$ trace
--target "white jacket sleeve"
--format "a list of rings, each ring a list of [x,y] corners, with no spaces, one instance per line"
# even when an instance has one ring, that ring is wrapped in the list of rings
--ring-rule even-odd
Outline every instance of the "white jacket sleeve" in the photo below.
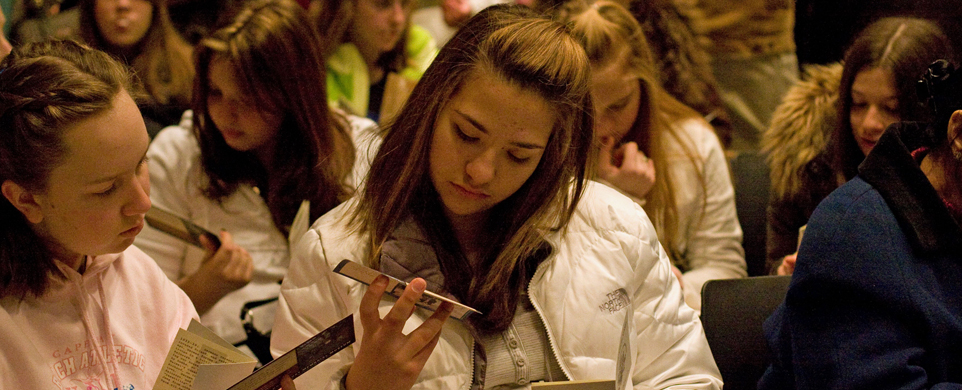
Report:
[[[643,280],[631,300],[634,312],[633,319],[634,368],[632,379],[634,389],[691,389],[718,390],[722,388],[721,377],[704,333],[704,329],[696,312],[685,305],[681,288],[672,272],[670,263],[664,252],[660,250],[661,258],[646,274],[637,275]]]
[[[556,254],[546,268],[543,278],[529,290],[533,301],[543,305],[546,324],[558,339],[560,358],[571,379],[589,379],[613,369],[616,379],[622,379],[626,389],[689,389],[716,390],[721,388],[720,376],[697,313],[685,304],[682,291],[667,255],[660,244],[654,227],[641,207],[607,187],[592,184],[577,207],[579,211],[569,224],[567,234],[555,242]],[[610,356],[615,367],[606,367],[603,363]],[[607,298],[593,298],[606,293]]]
[[[311,229],[299,241],[292,255],[289,271],[283,282],[271,338],[271,353],[275,358],[287,352],[357,310],[356,304],[349,297],[348,285],[341,280],[335,278],[344,278],[334,274],[330,268],[324,252],[323,245],[316,229]],[[355,354],[352,345],[324,361],[299,377],[295,380],[297,387],[309,389],[336,389],[340,387],[341,378],[348,372],[345,368],[353,362]],[[355,319],[355,335],[360,331],[357,319]]]
[[[688,131],[696,144],[696,148],[702,157],[701,166],[705,182],[704,192],[699,195],[689,211],[689,216],[679,218],[689,220],[682,235],[686,241],[686,249],[684,255],[690,268],[683,276],[685,293],[688,304],[697,310],[701,305],[700,292],[705,282],[714,279],[742,278],[747,276],[747,270],[742,243],[742,231],[736,213],[733,186],[727,161],[718,139],[711,130],[699,122],[692,121],[684,125],[702,127]],[[678,183],[679,186],[692,186],[696,183]],[[702,198],[705,206],[702,212]]]
[[[722,384],[721,377],[705,336],[704,330],[697,313],[685,303],[682,289],[672,270],[672,265],[666,253],[659,243],[655,229],[641,208],[636,206],[631,210],[608,197],[611,213],[624,224],[625,233],[618,248],[611,256],[623,255],[631,266],[632,276],[627,282],[627,291],[630,299],[632,314],[630,327],[625,327],[632,333],[621,335],[629,337],[632,364],[631,381],[633,389],[686,389],[719,390]]]

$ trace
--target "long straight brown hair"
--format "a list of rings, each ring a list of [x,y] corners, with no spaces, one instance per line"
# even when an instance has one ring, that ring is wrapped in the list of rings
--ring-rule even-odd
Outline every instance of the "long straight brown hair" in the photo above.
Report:
[[[839,185],[855,176],[859,165],[865,157],[854,137],[850,119],[853,102],[852,95],[852,86],[858,73],[875,68],[885,69],[891,73],[898,103],[897,112],[900,121],[928,121],[932,118],[920,103],[916,90],[916,83],[930,63],[938,59],[946,59],[958,64],[956,55],[948,38],[935,23],[923,19],[903,17],[882,18],[871,24],[858,34],[846,52],[839,90],[837,127],[830,137],[828,145],[831,165]]]
[[[471,321],[481,333],[506,329],[513,318],[520,294],[539,263],[550,249],[544,237],[547,232],[564,230],[584,190],[591,154],[592,126],[590,93],[588,88],[590,67],[582,49],[566,32],[562,25],[539,17],[517,6],[500,5],[488,8],[471,19],[440,52],[415,89],[396,121],[390,125],[384,142],[373,162],[355,219],[368,234],[373,255],[366,262],[377,269],[382,246],[402,221],[411,218],[416,221],[436,250],[445,280],[443,288],[465,303],[484,312]],[[486,237],[488,253],[482,254],[480,264],[469,264],[453,233],[428,174],[428,157],[437,119],[444,106],[458,93],[465,80],[477,72],[490,72],[505,81],[543,97],[556,113],[556,122],[544,153],[534,173],[519,190],[491,210]]]
[[[315,219],[341,202],[353,193],[344,183],[353,166],[355,152],[346,120],[332,112],[323,96],[325,89],[325,70],[318,39],[302,7],[292,0],[255,0],[245,4],[229,25],[219,29],[198,44],[196,53],[197,71],[193,104],[194,114],[194,129],[202,151],[202,165],[210,181],[203,193],[210,199],[219,200],[231,195],[241,183],[259,186],[278,229],[287,232],[301,201],[306,199],[311,202],[311,220]],[[261,105],[260,109],[283,116],[281,127],[277,133],[272,170],[268,173],[252,153],[234,150],[228,145],[210,117],[208,106],[210,64],[215,57],[227,60],[233,67],[241,90],[246,91]]]

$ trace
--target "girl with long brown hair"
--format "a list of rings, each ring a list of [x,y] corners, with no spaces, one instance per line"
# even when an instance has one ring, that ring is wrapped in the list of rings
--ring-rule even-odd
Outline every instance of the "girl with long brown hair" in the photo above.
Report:
[[[425,74],[387,134],[360,195],[323,216],[301,240],[284,283],[272,340],[272,352],[277,356],[352,313],[359,338],[355,344],[298,379],[310,388],[405,389],[523,388],[533,381],[558,381],[605,378],[618,381],[619,388],[660,388],[675,384],[685,388],[716,389],[722,385],[695,312],[682,304],[682,293],[643,209],[612,189],[589,181],[593,148],[589,63],[582,50],[561,24],[538,17],[518,6],[501,5],[484,9],[457,32]],[[345,258],[410,282],[400,300],[381,299],[386,277],[368,287],[333,273],[332,269]],[[446,320],[450,307],[431,314],[412,306],[427,287],[481,311],[464,321]]]
[[[324,91],[324,67],[317,38],[302,7],[291,0],[260,0],[247,3],[231,22],[200,42],[197,51],[197,78],[192,112],[188,112],[180,125],[164,129],[152,143],[149,152],[153,203],[212,231],[221,231],[223,246],[201,250],[151,228],[146,230],[136,243],[153,256],[171,279],[178,281],[197,306],[205,324],[233,344],[246,339],[238,314],[246,302],[276,297],[289,260],[288,236],[302,200],[309,200],[311,221],[351,196],[365,171],[378,140],[373,122],[332,111],[324,99],[316,99],[317,91]]]
[[[149,140],[145,125],[131,94],[135,92],[130,71],[104,53],[71,41],[54,41],[21,45],[0,63],[0,279],[0,373],[0,389],[65,389],[70,388],[151,389],[177,332],[198,316],[187,296],[159,270],[150,258],[131,244],[144,226],[145,214],[151,206],[146,154]]]

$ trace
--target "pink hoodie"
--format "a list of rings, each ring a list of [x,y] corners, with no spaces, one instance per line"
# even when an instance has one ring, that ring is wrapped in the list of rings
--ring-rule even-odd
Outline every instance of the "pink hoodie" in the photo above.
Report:
[[[56,279],[47,293],[40,297],[5,297],[0,302],[0,389],[118,390],[147,390],[152,388],[178,329],[187,327],[191,319],[199,317],[190,300],[182,290],[167,278],[154,261],[133,245],[122,253],[89,258],[84,275],[59,262],[60,269],[68,276],[67,280]]]

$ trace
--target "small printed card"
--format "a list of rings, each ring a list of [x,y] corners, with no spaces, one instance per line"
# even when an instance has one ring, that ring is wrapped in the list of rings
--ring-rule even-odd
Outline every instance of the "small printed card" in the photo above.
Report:
[[[396,298],[400,297],[407,285],[405,282],[350,260],[343,260],[335,267],[334,272],[353,279],[366,285],[370,285],[379,275],[385,275],[389,280],[386,292]],[[454,309],[450,316],[451,317],[462,321],[473,313],[481,314],[479,311],[470,307],[430,291],[425,291],[416,306],[432,311],[436,311],[442,302],[448,302],[454,305]]]
[[[147,212],[145,216],[145,220],[150,226],[198,247],[204,248],[200,240],[200,236],[205,236],[218,247],[220,246],[220,241],[217,235],[193,223],[188,220],[163,209],[153,206]]]
[[[615,380],[584,380],[580,381],[554,382],[536,382],[532,383],[532,390],[536,390],[540,389],[545,390],[615,390]]]
[[[353,343],[355,339],[353,315],[350,315],[312,337],[293,349],[252,373],[257,364],[257,360],[241,352],[195,320],[190,325],[187,330],[181,329],[176,337],[154,386],[154,390],[280,390],[280,380],[285,373],[294,379]]]
[[[301,344],[290,351],[270,362],[249,376],[232,386],[227,390],[275,390],[280,388],[280,380],[285,373],[293,379],[355,342],[354,324],[353,315],[349,315]]]

